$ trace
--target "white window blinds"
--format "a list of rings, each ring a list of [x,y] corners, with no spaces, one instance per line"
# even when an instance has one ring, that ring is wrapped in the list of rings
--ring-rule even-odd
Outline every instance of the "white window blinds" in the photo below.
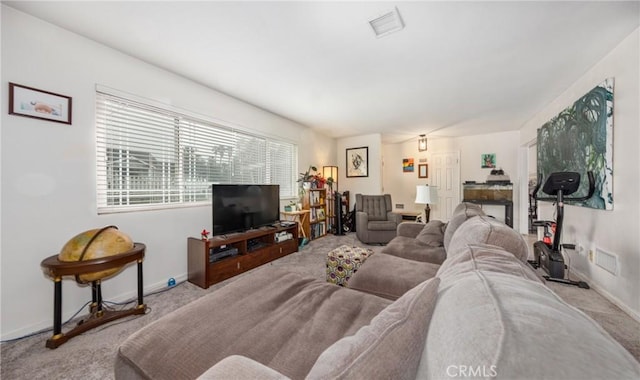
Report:
[[[97,91],[97,196],[99,213],[182,206],[211,200],[211,183],[248,184],[279,184],[281,197],[296,196],[295,177],[297,165],[297,147],[290,143],[271,139],[198,119],[173,111]]]

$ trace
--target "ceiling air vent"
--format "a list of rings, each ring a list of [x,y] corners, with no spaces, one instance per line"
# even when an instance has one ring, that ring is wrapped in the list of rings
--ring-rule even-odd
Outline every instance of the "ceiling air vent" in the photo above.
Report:
[[[395,9],[374,19],[369,21],[369,22],[375,33],[377,37],[382,37],[392,33],[403,29],[404,25],[397,8],[393,8]]]

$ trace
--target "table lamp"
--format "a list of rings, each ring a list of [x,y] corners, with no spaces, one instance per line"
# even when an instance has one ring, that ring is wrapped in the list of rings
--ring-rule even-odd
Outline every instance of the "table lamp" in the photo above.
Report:
[[[415,203],[420,204],[425,204],[425,223],[429,222],[430,216],[430,204],[435,204],[437,200],[437,195],[435,187],[431,187],[428,185],[416,185],[416,196]]]

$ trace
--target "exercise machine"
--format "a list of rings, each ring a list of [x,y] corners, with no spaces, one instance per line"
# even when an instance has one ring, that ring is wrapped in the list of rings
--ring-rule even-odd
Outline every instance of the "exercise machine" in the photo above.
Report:
[[[541,175],[532,195],[536,200],[548,200],[555,201],[556,209],[556,221],[534,221],[533,226],[544,227],[544,235],[543,240],[534,243],[534,260],[529,260],[529,264],[534,268],[542,268],[548,275],[544,276],[547,280],[577,286],[588,290],[589,285],[582,281],[573,281],[565,277],[565,261],[561,249],[575,249],[575,244],[561,244],[561,235],[563,226],[564,210],[564,200],[583,201],[592,197],[595,189],[595,183],[593,174],[590,170],[587,174],[589,183],[588,195],[581,197],[564,197],[574,193],[578,190],[580,183],[580,174],[573,172],[557,172],[551,173],[544,184],[542,191],[551,197],[537,197],[542,180]]]

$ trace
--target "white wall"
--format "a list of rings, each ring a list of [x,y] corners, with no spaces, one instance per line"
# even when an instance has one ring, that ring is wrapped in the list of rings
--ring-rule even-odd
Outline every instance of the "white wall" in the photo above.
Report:
[[[581,244],[586,249],[581,253],[570,252],[571,268],[587,279],[590,285],[606,295],[640,321],[640,149],[640,87],[639,30],[635,31],[554,101],[538,113],[522,127],[520,141],[523,146],[536,137],[536,130],[609,76],[615,78],[614,97],[613,158],[613,190],[614,208],[611,212],[573,206],[565,206],[565,230],[563,242]],[[611,274],[588,260],[588,251],[598,247],[618,256],[620,269],[618,276]],[[542,204],[539,218],[551,218],[553,207],[547,202]]]
[[[57,253],[67,240],[81,231],[113,224],[147,247],[144,270],[146,288],[163,286],[170,277],[186,279],[186,239],[211,226],[210,206],[143,212],[96,215],[95,128],[95,85],[99,84],[181,108],[217,120],[266,135],[283,138],[299,144],[299,168],[313,164],[322,166],[335,163],[336,152],[334,140],[318,134],[305,127],[230,97],[2,5],[2,115],[1,144],[2,164],[1,319],[1,336],[5,339],[43,328],[51,327],[53,282],[41,272],[40,263],[44,258]],[[8,81],[71,96],[73,100],[73,126],[9,115],[7,107]],[[104,298],[112,300],[135,295],[135,266],[103,283]],[[73,280],[64,280],[63,285],[63,318],[67,318],[91,298],[89,289],[78,287]]]
[[[432,139],[428,139],[429,151],[418,152],[417,137],[415,141],[411,140],[400,143],[390,144],[384,144],[382,149],[384,162],[383,173],[383,192],[391,194],[394,207],[398,204],[404,205],[404,211],[408,211],[423,212],[425,205],[415,203],[416,191],[416,185],[423,184],[431,184],[430,178],[418,178],[418,165],[422,163],[429,163],[430,155],[433,146]],[[403,158],[414,158],[414,172],[403,172]],[[435,209],[437,205],[430,206]]]
[[[506,132],[451,138],[428,138],[428,152],[418,152],[417,141],[412,140],[397,144],[385,144],[383,148],[385,164],[383,186],[386,192],[392,195],[393,203],[405,203],[405,210],[423,211],[424,206],[415,204],[415,185],[429,183],[430,179],[419,179],[417,169],[421,159],[426,158],[429,165],[432,153],[460,152],[460,177],[462,182],[467,181],[485,182],[492,169],[481,169],[481,153],[496,153],[497,168],[502,168],[514,184],[514,216],[518,216],[518,195],[516,190],[518,185],[517,168],[517,161],[520,132],[516,131]],[[504,207],[484,205],[483,207],[487,213],[494,215],[500,219],[504,219]],[[414,158],[415,169],[414,173],[402,173],[402,158]],[[514,218],[514,228],[518,228],[518,219]],[[434,204],[434,208],[439,206]]]
[[[418,167],[420,159],[427,159],[427,152],[418,152],[417,141],[412,142],[407,142],[392,144],[384,144],[382,148],[384,165],[383,170],[383,192],[391,194],[395,210],[397,204],[405,205],[403,211],[413,211],[420,212],[424,210],[424,205],[414,203],[416,194],[416,185],[429,183],[427,179],[422,179],[418,178]],[[403,158],[414,158],[414,172],[403,173]]]

